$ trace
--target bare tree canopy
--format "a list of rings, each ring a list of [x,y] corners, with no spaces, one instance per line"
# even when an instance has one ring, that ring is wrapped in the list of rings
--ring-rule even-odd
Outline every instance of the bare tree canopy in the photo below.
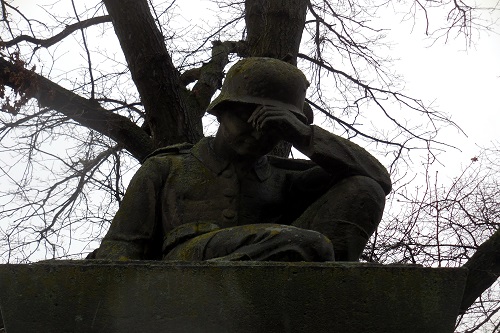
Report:
[[[205,1],[212,7],[211,16],[191,19],[189,6],[195,7],[203,1],[190,1],[188,6],[174,0],[71,0],[31,1],[0,0],[2,17],[0,35],[0,177],[2,184],[0,191],[0,251],[3,262],[27,262],[43,258],[79,258],[81,252],[88,252],[105,233],[121,199],[131,175],[146,156],[159,147],[186,142],[194,143],[209,134],[211,118],[204,116],[207,107],[220,88],[227,66],[241,57],[262,56],[284,59],[304,70],[311,84],[306,98],[315,117],[329,124],[331,130],[366,146],[384,161],[396,180],[392,206],[364,255],[366,261],[385,263],[415,263],[430,266],[467,266],[472,276],[461,308],[466,312],[456,332],[474,332],[487,327],[500,329],[499,260],[500,193],[498,181],[500,152],[497,145],[489,148],[448,186],[438,186],[437,176],[426,174],[426,184],[416,189],[410,188],[403,176],[412,164],[411,155],[425,150],[431,165],[437,152],[454,145],[443,141],[437,133],[444,127],[460,128],[444,113],[406,92],[400,79],[391,69],[391,60],[382,50],[386,45],[385,30],[377,16],[399,10],[403,19],[424,22],[423,34],[436,41],[462,37],[466,45],[473,44],[477,31],[494,31],[499,6],[495,1],[439,0],[370,1],[286,0]],[[285,143],[274,153],[286,156],[290,153],[290,146]]]

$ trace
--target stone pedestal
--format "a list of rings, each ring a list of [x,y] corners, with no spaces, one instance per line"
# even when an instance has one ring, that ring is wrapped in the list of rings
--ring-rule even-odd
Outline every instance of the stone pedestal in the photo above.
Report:
[[[387,333],[452,333],[467,275],[467,270],[446,268],[437,269],[414,266],[388,266],[353,263],[286,263],[252,262],[218,263],[72,261],[61,261],[22,265],[0,265],[0,307],[7,333],[51,332],[126,332],[157,333],[161,332],[182,333],[298,332]]]

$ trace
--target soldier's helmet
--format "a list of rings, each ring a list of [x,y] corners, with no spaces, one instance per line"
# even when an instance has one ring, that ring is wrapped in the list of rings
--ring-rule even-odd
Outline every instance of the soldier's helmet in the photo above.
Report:
[[[304,113],[304,104],[306,91],[309,83],[303,73],[296,67],[286,62],[274,58],[256,57],[250,57],[241,60],[231,67],[227,74],[218,97],[214,99],[207,109],[207,112],[216,115],[218,110],[225,102],[239,102],[260,105],[264,105],[280,107],[291,111],[300,119],[304,122],[308,122],[306,115]]]

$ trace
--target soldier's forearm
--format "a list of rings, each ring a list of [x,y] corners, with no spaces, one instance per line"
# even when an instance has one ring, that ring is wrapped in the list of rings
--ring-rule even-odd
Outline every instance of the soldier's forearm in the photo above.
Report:
[[[296,148],[307,156],[313,161],[330,173],[341,173],[346,176],[361,175],[372,178],[380,184],[386,194],[390,192],[392,185],[389,174],[384,166],[374,157],[363,148],[352,142],[339,136],[333,134],[319,127],[312,125],[312,134],[308,145],[296,146]]]

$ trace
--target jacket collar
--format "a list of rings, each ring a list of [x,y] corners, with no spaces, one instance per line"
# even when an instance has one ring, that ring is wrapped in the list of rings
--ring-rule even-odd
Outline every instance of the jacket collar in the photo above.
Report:
[[[219,176],[226,168],[230,167],[230,162],[216,155],[212,148],[213,137],[207,137],[200,140],[191,150],[191,154],[202,163],[206,167],[213,172]],[[253,168],[258,179],[262,182],[269,178],[271,171],[267,156],[263,156],[254,164]]]

